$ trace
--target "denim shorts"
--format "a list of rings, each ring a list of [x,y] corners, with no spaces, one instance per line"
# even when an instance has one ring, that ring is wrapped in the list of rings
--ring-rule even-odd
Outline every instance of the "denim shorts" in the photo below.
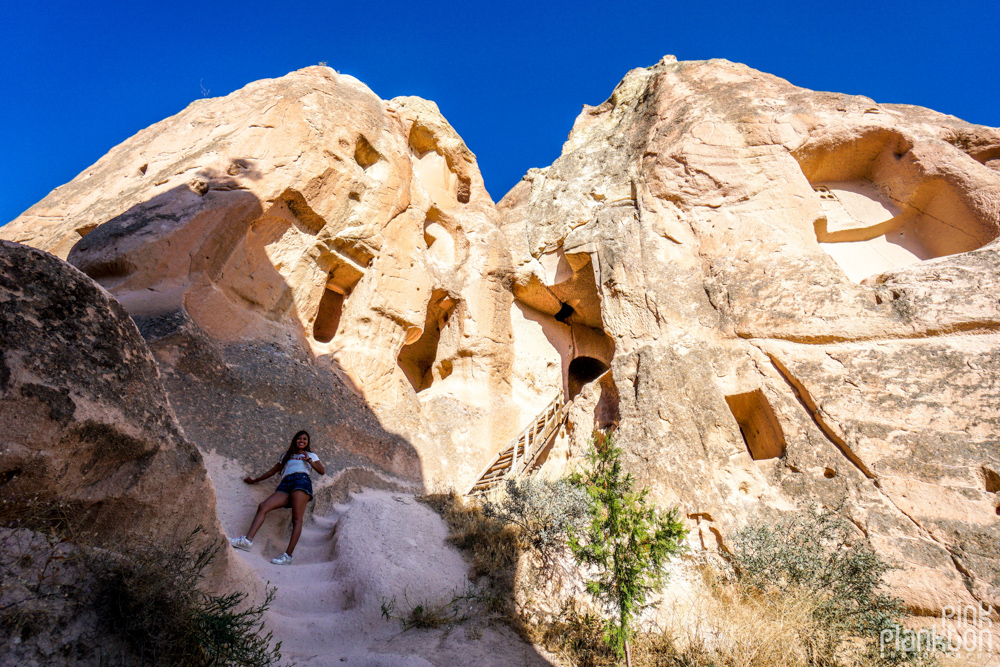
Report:
[[[300,472],[287,475],[283,477],[276,491],[286,493],[290,496],[293,491],[299,490],[304,491],[309,494],[310,501],[313,497],[313,490],[310,477],[307,472]]]

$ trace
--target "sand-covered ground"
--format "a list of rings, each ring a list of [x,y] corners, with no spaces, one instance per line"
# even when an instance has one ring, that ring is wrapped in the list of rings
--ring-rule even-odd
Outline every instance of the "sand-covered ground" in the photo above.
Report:
[[[509,630],[474,618],[446,629],[402,631],[400,622],[382,617],[382,602],[395,599],[399,616],[418,604],[437,604],[469,591],[469,566],[459,551],[446,542],[447,528],[440,516],[410,494],[366,489],[324,516],[309,514],[291,566],[273,566],[270,560],[284,552],[290,530],[290,511],[274,510],[256,537],[251,553],[239,551],[240,559],[249,566],[243,580],[231,583],[259,592],[265,582],[278,589],[266,620],[287,662],[302,666],[349,665],[356,667],[454,667],[465,665],[516,667],[556,664]],[[275,489],[277,478],[250,487],[240,480],[248,473],[231,460],[210,453],[205,460],[216,488],[220,521],[230,537],[245,533],[258,503]]]

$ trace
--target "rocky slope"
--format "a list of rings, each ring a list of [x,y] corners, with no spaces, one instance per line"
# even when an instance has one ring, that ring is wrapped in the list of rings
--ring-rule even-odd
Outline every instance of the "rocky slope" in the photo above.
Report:
[[[161,385],[156,363],[135,325],[121,305],[84,274],[47,253],[0,240],[0,521],[0,610],[4,615],[0,627],[0,665],[55,664],[97,664],[100,660],[101,619],[62,600],[69,594],[85,596],[95,580],[74,546],[83,545],[132,553],[135,544],[153,543],[167,550],[192,536],[195,551],[219,542],[224,536],[216,511],[216,496],[198,449],[184,436]],[[254,596],[264,589],[245,579],[251,569],[224,550],[206,572],[216,586],[225,587],[243,579]],[[31,531],[45,525],[59,527],[59,546]]]
[[[485,191],[473,156],[432,104],[410,97],[383,102],[356,80],[316,67],[250,85],[225,98],[205,100],[138,134],[1,230],[0,235],[63,256],[110,291],[130,313],[154,352],[172,407],[187,435],[202,451],[244,468],[266,468],[298,427],[309,427],[333,474],[324,494],[330,500],[357,486],[466,486],[489,458],[559,391],[573,400],[566,428],[544,465],[559,474],[579,456],[593,428],[617,425],[629,466],[663,503],[680,505],[702,549],[725,548],[725,535],[752,517],[815,501],[840,508],[884,555],[903,564],[894,584],[915,613],[935,614],[943,605],[1000,601],[1000,417],[995,408],[1000,309],[995,298],[1000,227],[1000,132],[919,108],[811,91],[729,61],[679,62],[669,59],[629,73],[603,105],[584,108],[555,164],[530,173],[495,207]]]

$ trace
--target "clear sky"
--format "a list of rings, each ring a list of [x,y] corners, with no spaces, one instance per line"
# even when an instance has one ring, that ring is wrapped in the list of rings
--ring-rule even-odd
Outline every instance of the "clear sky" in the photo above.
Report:
[[[919,104],[981,124],[1000,127],[1000,2],[991,0],[828,2],[590,2],[373,2],[364,0],[313,2],[140,2],[8,0],[0,5],[0,223],[9,221],[138,130],[177,112],[198,97],[225,95],[254,80],[278,76],[321,61],[368,84],[382,98],[414,94],[434,101],[476,154],[490,193],[498,201],[529,168],[546,166],[555,159],[582,104],[601,104],[628,69],[655,64],[666,53],[684,60],[722,58],[742,62],[808,88],[866,95],[879,102]]]

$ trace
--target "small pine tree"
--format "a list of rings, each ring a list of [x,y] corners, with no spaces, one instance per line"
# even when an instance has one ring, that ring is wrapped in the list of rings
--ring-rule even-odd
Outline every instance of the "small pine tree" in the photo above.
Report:
[[[661,513],[648,499],[648,489],[635,490],[632,474],[623,473],[620,459],[622,450],[616,447],[613,436],[608,435],[601,444],[592,439],[588,457],[589,469],[572,477],[570,481],[587,491],[590,503],[590,522],[581,535],[571,534],[570,545],[578,563],[594,568],[594,578],[587,582],[587,590],[611,612],[612,618],[605,625],[605,640],[626,663],[631,667],[630,640],[634,632],[634,622],[639,613],[648,606],[649,597],[662,589],[666,579],[664,567],[670,557],[680,552],[687,531],[679,520],[676,508]]]

